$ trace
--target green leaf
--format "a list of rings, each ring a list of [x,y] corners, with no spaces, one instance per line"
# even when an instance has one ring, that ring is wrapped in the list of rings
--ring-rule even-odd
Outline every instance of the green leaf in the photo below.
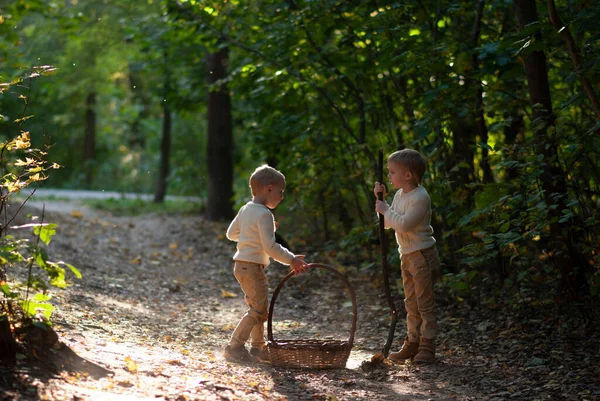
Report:
[[[48,264],[46,251],[44,249],[38,248],[34,253],[34,259],[37,265],[42,268],[46,269]]]
[[[4,284],[0,286],[0,290],[2,290],[2,291],[7,298],[14,298],[18,297],[19,293],[14,293],[8,284]]]
[[[59,225],[52,223],[49,224],[41,225],[34,227],[33,231],[35,235],[38,235],[40,239],[41,240],[47,245],[50,243],[51,239],[56,233],[56,229]]]
[[[63,272],[56,277],[50,280],[50,284],[58,288],[63,289],[67,288],[67,283],[65,280],[64,272]]]
[[[57,262],[58,265],[63,265],[69,268],[74,275],[78,278],[81,279],[82,277],[82,275],[78,269],[74,266],[70,264],[66,263],[62,261]]]
[[[469,287],[467,283],[465,282],[460,281],[455,284],[455,287],[458,292],[462,294],[468,293],[469,291]]]
[[[54,309],[53,305],[46,303],[42,303],[36,302],[29,300],[24,300],[21,304],[22,308],[28,316],[32,317],[36,315],[36,314],[40,312],[44,314],[45,317],[49,319]]]
[[[39,302],[43,302],[47,301],[51,299],[51,295],[49,294],[41,293],[37,293],[33,298],[34,301]]]

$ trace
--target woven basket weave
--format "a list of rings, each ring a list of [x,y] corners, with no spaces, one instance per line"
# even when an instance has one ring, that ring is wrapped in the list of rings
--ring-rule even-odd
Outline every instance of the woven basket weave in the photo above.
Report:
[[[274,340],[272,329],[272,319],[275,302],[280,291],[287,280],[296,274],[293,271],[283,278],[274,292],[270,303],[267,326],[268,340],[267,344],[272,365],[293,368],[310,368],[314,369],[337,368],[344,368],[352,348],[357,322],[357,308],[355,294],[349,283],[342,273],[330,266],[316,263],[311,263],[309,269],[319,268],[329,270],[338,276],[344,283],[351,297],[353,317],[350,334],[348,340],[326,340],[308,339]]]

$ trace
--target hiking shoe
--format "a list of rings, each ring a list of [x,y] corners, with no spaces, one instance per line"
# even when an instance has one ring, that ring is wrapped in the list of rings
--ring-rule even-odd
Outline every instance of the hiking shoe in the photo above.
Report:
[[[254,356],[258,358],[262,361],[270,361],[270,355],[268,350],[266,346],[261,347],[263,348],[254,348],[254,347],[250,349],[250,355]]]
[[[253,363],[258,362],[258,358],[250,354],[244,346],[237,346],[227,345],[224,350],[224,355],[226,360],[230,362],[240,362]]]
[[[404,342],[401,348],[398,352],[394,352],[389,354],[388,358],[393,361],[398,362],[402,362],[406,360],[414,357],[417,353],[419,349],[419,343],[415,342],[410,342],[407,337]]]
[[[418,351],[414,358],[414,362],[418,364],[430,364],[435,362],[435,340],[431,339],[426,339],[422,338],[418,348]]]

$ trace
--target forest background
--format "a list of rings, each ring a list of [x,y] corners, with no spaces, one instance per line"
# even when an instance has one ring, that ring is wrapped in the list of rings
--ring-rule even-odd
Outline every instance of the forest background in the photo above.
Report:
[[[47,150],[49,159],[61,165],[39,187],[150,193],[159,204],[167,194],[201,197],[208,219],[229,219],[249,197],[247,179],[256,166],[266,162],[283,171],[287,179],[286,199],[276,211],[281,236],[299,253],[334,256],[337,264],[351,264],[375,271],[379,268],[377,228],[372,187],[378,177],[377,150],[387,153],[407,147],[418,149],[429,159],[424,184],[432,198],[434,230],[443,263],[443,282],[455,301],[497,308],[511,307],[567,313],[565,307],[576,307],[576,317],[587,324],[597,319],[600,290],[600,103],[598,99],[600,68],[600,3],[595,1],[475,0],[462,1],[218,0],[26,0],[1,0],[0,17],[0,132],[3,142],[29,131],[33,146]],[[393,246],[389,256],[392,267],[400,264]]]

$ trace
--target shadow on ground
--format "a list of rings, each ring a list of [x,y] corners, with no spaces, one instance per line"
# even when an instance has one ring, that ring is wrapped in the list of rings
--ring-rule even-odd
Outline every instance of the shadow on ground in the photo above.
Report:
[[[31,346],[21,349],[14,360],[3,361],[0,370],[0,400],[36,400],[49,399],[40,392],[44,386],[51,380],[60,379],[67,380],[65,375],[89,377],[97,380],[113,374],[113,372],[80,356],[65,344],[59,342],[47,348],[41,348],[37,346]]]

